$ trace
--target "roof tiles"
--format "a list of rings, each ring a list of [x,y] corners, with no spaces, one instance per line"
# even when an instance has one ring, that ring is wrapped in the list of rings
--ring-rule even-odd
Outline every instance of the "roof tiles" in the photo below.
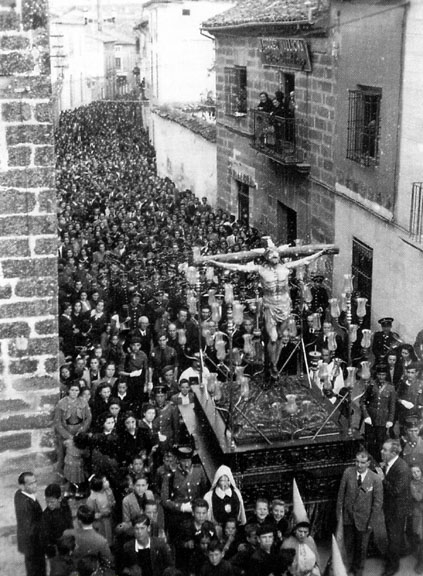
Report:
[[[330,0],[240,0],[235,7],[214,16],[203,23],[203,27],[210,30],[215,28],[259,24],[275,24],[295,22],[308,22],[309,18],[310,10],[313,9],[312,16],[312,21],[317,17],[328,11],[330,4]]]

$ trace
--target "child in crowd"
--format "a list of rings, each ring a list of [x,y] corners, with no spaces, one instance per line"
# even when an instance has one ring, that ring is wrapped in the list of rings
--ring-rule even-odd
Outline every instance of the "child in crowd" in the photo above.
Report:
[[[235,518],[229,518],[224,524],[223,529],[222,536],[221,540],[223,544],[223,553],[226,560],[228,560],[237,553],[238,549],[241,539],[237,523]]]
[[[279,499],[274,499],[271,503],[271,513],[268,520],[275,528],[275,534],[277,543],[281,544],[288,531],[289,523],[285,516],[286,511],[286,507],[285,502]]]
[[[231,564],[226,560],[224,559],[223,546],[218,540],[213,540],[208,547],[208,560],[202,567],[200,571],[200,576],[233,576],[234,574]]]
[[[267,499],[260,497],[256,500],[255,505],[254,514],[249,518],[248,522],[257,524],[259,526],[272,521],[269,517],[269,503]]]
[[[198,546],[194,550],[189,561],[188,566],[188,576],[197,576],[200,572],[203,565],[207,562],[208,558],[208,547],[212,539],[210,534],[208,530],[202,530],[199,536]]]
[[[245,541],[238,545],[238,551],[230,560],[236,575],[243,576],[247,573],[252,556],[256,550],[258,545],[257,530],[257,524],[249,523],[244,527]]]
[[[61,488],[59,484],[52,483],[48,485],[45,490],[46,509],[43,511],[41,528],[42,532],[42,540],[45,546],[45,552],[48,557],[53,557],[56,553],[56,546],[59,539],[65,530],[73,527],[72,514],[67,499],[62,498]]]

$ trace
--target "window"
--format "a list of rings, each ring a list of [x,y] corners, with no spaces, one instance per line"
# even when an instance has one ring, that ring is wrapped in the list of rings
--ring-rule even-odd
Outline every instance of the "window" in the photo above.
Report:
[[[294,244],[297,237],[297,212],[279,201],[278,200],[277,207],[277,244]]]
[[[225,74],[225,113],[236,116],[247,114],[247,71],[245,67],[234,67],[232,68],[225,68],[224,72]]]
[[[121,68],[121,58],[115,58],[115,65],[116,69],[120,70]]]
[[[182,15],[185,16],[190,16],[190,9],[183,9],[182,11]]]
[[[347,158],[352,160],[364,166],[374,166],[378,165],[379,153],[380,109],[382,94],[382,90],[378,88],[359,86],[358,89],[349,91],[348,135],[347,150]]]

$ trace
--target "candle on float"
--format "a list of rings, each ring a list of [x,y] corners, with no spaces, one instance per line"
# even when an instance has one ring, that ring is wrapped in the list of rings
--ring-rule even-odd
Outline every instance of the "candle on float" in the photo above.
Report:
[[[244,306],[238,301],[234,301],[233,304],[233,320],[235,325],[239,325],[242,324],[243,320],[243,316]]]
[[[343,291],[347,294],[351,294],[353,291],[353,276],[350,274],[344,274],[344,284]]]
[[[361,344],[362,348],[369,348],[371,344],[371,339],[372,331],[369,329],[363,329],[362,332],[362,337]]]
[[[288,319],[287,324],[287,328],[289,332],[289,334],[291,338],[295,338],[297,335],[297,326],[296,322],[295,317],[291,316]]]
[[[366,306],[368,299],[363,297],[359,297],[356,299],[357,307],[356,313],[359,318],[364,318],[366,315]]]
[[[357,335],[358,325],[354,324],[351,324],[349,328],[349,336],[351,343],[355,343],[357,339]]]
[[[339,318],[340,314],[340,310],[338,300],[337,298],[331,298],[329,299],[330,309],[330,313],[332,317],[336,319]]]
[[[226,283],[225,286],[225,296],[224,296],[226,304],[231,305],[233,304],[234,300],[233,288],[232,284],[228,283]]]

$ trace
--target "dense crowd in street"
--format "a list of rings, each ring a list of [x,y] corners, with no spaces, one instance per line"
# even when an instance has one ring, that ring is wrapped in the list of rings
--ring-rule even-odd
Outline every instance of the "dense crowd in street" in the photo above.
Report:
[[[44,512],[36,497],[36,479],[31,472],[21,474],[15,500],[18,523],[18,549],[25,554],[27,575],[44,576],[47,556],[50,576],[123,575],[142,576],[183,575],[319,576],[323,571],[305,510],[297,503],[292,510],[284,503],[293,499],[292,494],[258,494],[254,509],[246,511],[242,495],[228,466],[219,467],[212,482],[208,481],[178,406],[193,404],[192,385],[215,374],[218,382],[227,379],[226,350],[221,337],[227,329],[227,314],[214,306],[213,293],[221,292],[222,280],[231,280],[236,298],[244,304],[244,315],[232,337],[247,371],[258,366],[273,379],[265,351],[267,337],[259,312],[260,284],[256,274],[205,268],[201,270],[201,291],[198,296],[198,280],[190,281],[193,246],[199,246],[203,255],[243,252],[263,246],[259,232],[223,210],[211,208],[206,198],[199,199],[189,190],[179,191],[171,180],[157,176],[154,152],[134,104],[100,102],[62,113],[56,136],[59,239],[59,271],[60,395],[54,420],[60,481],[46,487]],[[352,351],[353,361],[362,371],[363,392],[355,407],[360,414],[365,446],[358,452],[355,465],[345,471],[338,494],[337,517],[343,527],[347,568],[356,576],[362,576],[370,535],[374,532],[374,543],[386,560],[385,576],[396,574],[402,553],[412,551],[417,555],[415,571],[423,574],[423,439],[420,435],[423,386],[420,376],[423,334],[419,334],[414,345],[405,343],[392,331],[393,319],[384,317],[370,347],[360,346],[362,330]],[[307,349],[319,350],[327,369],[323,378],[318,370],[312,375],[323,394],[335,404],[342,398],[348,345],[343,327],[329,316],[329,299],[319,274],[309,282],[310,299],[301,297],[302,284],[294,273],[290,279],[291,300],[298,317],[304,317],[304,341]],[[299,359],[288,327],[281,329],[278,371],[295,375]],[[72,518],[68,499],[79,501],[76,519]],[[371,371],[366,378],[361,362],[371,362]],[[316,325],[316,314],[321,318],[322,328]],[[328,335],[337,345],[328,346]]]

